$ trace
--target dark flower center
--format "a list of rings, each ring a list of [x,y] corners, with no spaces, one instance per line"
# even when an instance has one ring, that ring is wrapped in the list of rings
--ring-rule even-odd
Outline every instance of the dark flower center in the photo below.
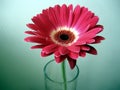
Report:
[[[73,32],[69,30],[63,30],[65,29],[57,31],[56,30],[53,34],[52,32],[53,35],[51,35],[53,41],[58,44],[61,45],[67,46],[73,43],[76,38],[74,33]]]
[[[60,37],[61,40],[68,40],[69,38],[70,37],[66,34],[61,34]]]

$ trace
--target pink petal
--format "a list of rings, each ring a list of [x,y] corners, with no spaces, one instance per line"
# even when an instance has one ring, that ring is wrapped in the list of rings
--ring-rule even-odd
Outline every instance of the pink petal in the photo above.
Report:
[[[83,7],[82,9],[81,7],[82,11],[81,14],[79,18],[74,27],[77,29],[78,29],[81,24],[82,20],[84,20],[84,19],[88,12],[88,8]]]
[[[85,25],[81,25],[78,29],[78,30],[81,34],[84,33],[89,30],[90,26],[91,25],[83,26]]]
[[[73,46],[68,46],[67,49],[73,52],[74,52],[78,53],[80,50],[80,46],[72,45]]]
[[[75,46],[80,45],[85,45],[86,44],[86,40],[80,38],[75,44],[77,45]]]
[[[100,40],[105,40],[105,38],[101,36],[97,36],[93,39],[95,39],[95,42],[91,43],[93,44],[100,43],[102,41]]]
[[[103,30],[103,28],[101,27],[96,27],[91,29],[85,34],[89,34],[87,35],[92,34],[97,34]]]
[[[101,29],[105,28],[101,25],[97,25],[93,28],[103,28]]]
[[[73,59],[77,59],[79,57],[79,53],[71,52],[69,52],[68,56]]]
[[[71,3],[68,7],[69,12],[68,19],[68,23],[67,27],[71,27],[73,19],[73,5]]]
[[[81,23],[82,26],[83,24],[83,23],[87,22],[92,18],[94,14],[90,11],[88,11],[85,16]]]
[[[29,23],[31,24],[26,24],[27,26],[28,27],[32,29],[33,30],[39,30],[39,27],[37,25],[33,24]]]
[[[35,31],[36,36],[40,37],[38,38],[46,39],[46,41],[49,37],[49,35],[44,32],[43,34],[41,31],[37,31],[36,33]],[[49,38],[49,40],[50,40],[50,39]]]
[[[54,53],[47,53],[43,51],[41,53],[42,58],[43,57],[45,57],[50,55]]]
[[[71,3],[68,7],[69,11],[73,11],[73,5]]]
[[[91,21],[93,21],[93,19],[92,19],[94,15],[95,14],[90,11],[88,11],[86,15],[82,21],[81,22],[81,23],[77,29],[81,31],[79,32],[84,32],[88,30],[90,28],[94,26],[95,25],[91,25]],[[86,27],[87,27],[89,26],[89,28],[87,30]],[[97,24],[96,21],[95,23]]]
[[[89,30],[90,26],[89,22],[91,21],[89,20],[85,22],[80,25],[79,26],[77,29],[80,33],[83,33]]]
[[[72,70],[74,68],[76,64],[76,60],[69,57],[67,57],[70,67]]]
[[[42,49],[42,53],[43,52],[47,54],[52,53],[56,51],[58,46],[55,44],[51,44],[47,46]]]
[[[90,28],[94,27],[97,23],[99,19],[99,17],[97,16],[95,16],[91,19],[90,24]]]
[[[58,19],[56,18],[58,18],[55,13],[55,11],[51,6],[49,9],[49,13],[48,16],[49,14],[49,19],[55,27],[56,29],[58,27],[59,23]]]
[[[35,35],[36,35],[34,31],[25,31],[26,34]]]
[[[59,49],[58,49],[61,55],[65,55],[69,53],[69,50],[65,47],[61,47],[63,46],[59,47]]]
[[[68,22],[68,18],[69,14],[67,6],[64,4],[63,4],[60,10],[60,16],[62,24],[62,26],[66,26]]]
[[[84,51],[80,51],[79,55],[82,57],[85,57],[86,56],[86,52]]]
[[[52,29],[53,31],[54,28],[52,24],[51,24],[48,18],[49,17],[46,17],[42,14],[38,14],[38,15],[33,17],[32,20],[35,24],[36,25],[39,27],[39,31],[42,33],[46,33],[46,35],[49,35]],[[46,26],[47,26],[47,27],[46,28]]]
[[[44,30],[43,24],[38,17],[39,16],[34,16],[32,19],[32,20],[37,27],[39,27],[40,30]]]
[[[46,34],[39,31],[25,31],[26,34],[35,35],[37,36],[35,37],[38,37],[42,39],[45,39],[48,40],[46,39],[50,37]],[[50,39],[49,38],[49,40],[50,40]]]
[[[44,26],[44,29],[48,32],[54,29],[56,29],[56,25],[55,27],[51,21],[50,21],[48,17],[43,14],[39,14],[38,16],[39,18],[42,22]],[[47,29],[46,27],[47,25]]]
[[[39,43],[46,44],[50,43],[50,42],[44,39],[42,39],[38,37],[32,36],[30,36],[24,39],[26,42]]]
[[[79,48],[81,48],[81,50],[88,51],[90,50],[90,47],[87,45],[83,45]]]
[[[89,10],[86,14],[86,15],[82,21],[81,20],[81,24],[79,24],[78,29],[81,33],[83,33],[87,31],[90,27],[90,23],[89,23],[91,19],[91,18],[93,15],[94,14],[90,11]]]
[[[56,57],[60,57],[61,55],[59,51],[55,51],[54,56]]]
[[[102,31],[102,28],[94,28],[85,33],[81,35],[81,36],[77,42],[76,41],[76,45],[80,45],[88,43],[91,43],[89,42],[93,43],[95,41],[91,38],[93,38],[97,35],[96,34]]]
[[[32,46],[31,49],[36,49],[45,47],[47,45],[34,45],[36,46]]]
[[[47,23],[46,24],[40,20],[40,14],[38,14],[38,15],[33,17],[32,20],[35,24],[36,25],[39,27],[39,31],[42,33],[46,33],[46,35],[50,35],[49,34],[52,28],[51,29],[46,27]]]
[[[73,19],[73,12],[71,10],[69,13],[68,25],[66,26],[71,27]]]
[[[58,5],[57,4],[54,8],[55,13],[57,22],[58,22],[58,26],[62,26],[62,24],[60,16],[60,8],[62,8]]]
[[[76,23],[79,17],[80,17],[81,9],[79,5],[77,5],[74,10],[74,14],[73,12],[74,16],[74,19],[72,25],[73,28]]]
[[[49,12],[48,13],[48,9],[43,9],[42,12],[45,16],[48,16]]]
[[[59,57],[55,57],[56,62],[59,63],[65,60],[66,59],[66,55],[62,55]]]
[[[94,55],[97,55],[97,51],[94,47],[90,46],[89,45],[90,49],[90,50],[86,52]]]
[[[24,39],[26,42],[30,42],[39,43],[44,43],[45,41],[44,40],[39,38],[39,37],[34,36],[30,36]]]
[[[95,40],[94,39],[90,39],[85,42],[88,44],[90,44],[95,42]]]
[[[54,9],[56,14],[56,12],[59,13],[55,15],[58,15],[60,14],[60,7],[61,9],[60,5],[55,5]]]

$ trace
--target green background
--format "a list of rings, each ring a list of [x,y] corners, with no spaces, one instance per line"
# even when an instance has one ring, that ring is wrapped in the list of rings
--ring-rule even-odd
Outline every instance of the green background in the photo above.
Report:
[[[87,7],[100,17],[100,19],[99,23],[104,25],[104,31],[99,35],[105,36],[106,40],[101,43],[102,44],[94,45],[94,46],[98,51],[98,55],[96,56],[91,55],[87,55],[86,58],[79,58],[77,64],[79,66],[80,70],[80,74],[78,78],[78,83],[77,90],[120,90],[120,39],[120,5],[120,1],[118,0],[0,0],[0,90],[44,90],[44,81],[43,68],[46,63],[50,60],[54,58],[51,56],[44,58],[40,57],[40,50],[30,50],[30,46],[34,45],[33,44],[24,42],[24,40],[23,40],[27,35],[24,34],[24,31],[29,30],[26,26],[27,23],[31,22],[31,18],[38,13],[39,13],[44,9],[50,7],[48,6],[53,6],[56,4],[63,4],[63,3],[76,5],[79,4]]]

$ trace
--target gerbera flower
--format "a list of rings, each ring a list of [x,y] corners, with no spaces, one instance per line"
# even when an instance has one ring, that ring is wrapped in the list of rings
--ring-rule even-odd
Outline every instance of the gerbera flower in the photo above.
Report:
[[[75,67],[76,63],[77,60],[79,56],[81,57],[85,57],[87,52],[88,53],[95,55],[98,53],[94,47],[90,46],[90,44],[94,44],[102,42],[100,41],[105,39],[103,38],[105,37],[99,36],[96,35],[101,32],[103,30],[103,26],[101,25],[97,25],[99,19],[97,15],[96,17],[93,12],[89,11],[88,8],[82,7],[79,5],[77,5],[73,10],[73,5],[70,5],[68,6],[64,4],[62,6],[56,5],[53,7],[49,7],[49,8],[42,11],[42,13],[38,14],[32,18],[33,23],[27,24],[27,26],[31,29],[30,31],[26,31],[25,33],[33,35],[26,38],[25,37],[25,41],[30,42],[37,43],[37,45],[31,47],[32,49],[41,48],[42,48],[41,55],[42,57],[48,56],[52,54],[54,54],[55,59],[57,63],[63,62],[66,58],[67,59],[72,70]]]

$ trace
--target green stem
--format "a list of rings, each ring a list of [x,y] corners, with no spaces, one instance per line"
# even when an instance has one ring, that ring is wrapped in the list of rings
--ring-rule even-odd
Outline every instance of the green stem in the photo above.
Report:
[[[65,61],[63,61],[61,65],[62,69],[62,73],[64,84],[64,90],[67,90],[67,85],[66,72],[65,65]]]

